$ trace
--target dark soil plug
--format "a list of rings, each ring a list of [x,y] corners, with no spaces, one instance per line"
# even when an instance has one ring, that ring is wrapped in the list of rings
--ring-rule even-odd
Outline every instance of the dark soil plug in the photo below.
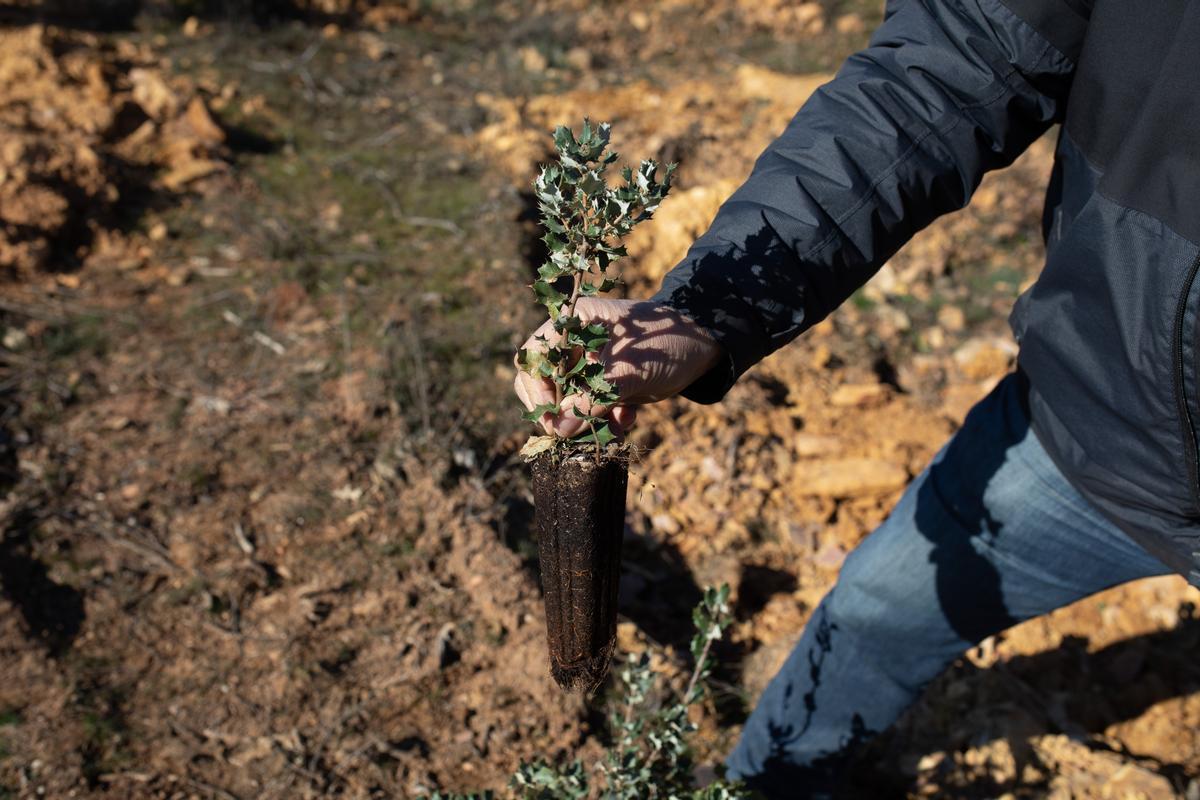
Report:
[[[547,453],[532,462],[539,554],[552,676],[564,690],[592,693],[603,682],[608,670],[616,633],[617,605],[628,469],[627,459],[586,453],[563,459]]]

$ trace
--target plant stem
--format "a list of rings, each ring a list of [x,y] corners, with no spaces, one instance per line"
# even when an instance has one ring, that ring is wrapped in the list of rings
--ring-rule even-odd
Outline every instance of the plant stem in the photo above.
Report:
[[[565,310],[564,315],[568,317],[574,316],[575,307],[581,291],[582,277],[581,273],[574,273],[573,278],[573,288]],[[563,398],[562,384],[560,380],[555,380],[555,399],[556,405],[560,406]],[[565,358],[556,365],[556,376],[560,379],[565,375],[567,368]],[[559,348],[565,348],[568,334],[565,328],[560,335]]]
[[[595,460],[598,467],[600,463],[601,446],[594,424],[591,419],[587,419],[587,423],[596,445],[595,454]]]
[[[705,644],[697,660],[695,667],[685,691],[683,699],[685,704],[690,704],[690,698],[695,687],[699,680],[704,668],[712,644],[715,639],[711,635],[711,628],[710,631],[706,631],[706,639]]]

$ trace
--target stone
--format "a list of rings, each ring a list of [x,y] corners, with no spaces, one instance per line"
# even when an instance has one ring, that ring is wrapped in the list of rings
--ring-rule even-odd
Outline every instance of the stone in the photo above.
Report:
[[[922,341],[926,347],[932,350],[940,350],[945,346],[946,342],[945,330],[941,327],[936,325],[928,327],[922,334]]]
[[[955,332],[963,330],[966,324],[965,314],[960,307],[948,304],[941,307],[938,312],[937,319],[939,324],[946,330],[951,332]]]
[[[536,48],[531,46],[527,46],[519,49],[517,53],[523,68],[527,71],[533,73],[539,73],[545,71],[548,66],[547,58]]]
[[[591,69],[593,61],[591,53],[586,48],[580,47],[575,47],[568,50],[564,55],[564,59],[567,64],[577,70],[582,71],[587,71]]]
[[[831,455],[839,451],[841,447],[840,441],[835,437],[804,433],[797,433],[793,439],[793,449],[796,457],[807,457]]]
[[[891,392],[890,388],[884,384],[875,383],[871,384],[844,384],[836,389],[830,398],[830,404],[839,407],[870,407],[882,405],[890,398]]]
[[[667,513],[659,513],[651,516],[651,525],[654,530],[670,535],[678,533],[681,529],[679,522]]]
[[[183,116],[195,137],[205,144],[221,144],[226,138],[226,134],[213,118],[209,109],[199,97],[193,97]]]
[[[969,379],[978,381],[1003,375],[1009,370],[1017,355],[1017,347],[1011,340],[999,337],[971,338],[954,352],[954,359],[960,371]]]
[[[1177,795],[1169,780],[1128,757],[1119,754],[1092,750],[1082,743],[1073,741],[1063,734],[1037,737],[1032,743],[1038,758],[1055,773],[1050,783],[1048,797],[1166,798]]]
[[[848,458],[831,460],[797,463],[792,478],[794,491],[801,496],[825,496],[837,498],[847,498],[883,494],[903,488],[908,483],[908,473],[900,466],[887,461],[865,458]]]
[[[135,68],[129,71],[129,79],[132,85],[132,98],[144,110],[147,115],[156,120],[162,120],[173,115],[178,107],[179,101],[176,95],[159,73],[144,68]]]
[[[805,2],[795,7],[792,12],[797,27],[807,33],[816,35],[823,32],[825,27],[824,11],[820,2]]]
[[[853,13],[847,13],[838,17],[835,22],[835,29],[840,34],[847,35],[862,33],[866,27],[860,15]]]

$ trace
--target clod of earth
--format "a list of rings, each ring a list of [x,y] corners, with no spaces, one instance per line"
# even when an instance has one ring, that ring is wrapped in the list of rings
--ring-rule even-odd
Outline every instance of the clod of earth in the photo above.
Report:
[[[626,459],[605,454],[596,459],[589,453],[563,459],[551,452],[540,455],[532,464],[540,569],[544,595],[551,673],[558,684],[566,690],[592,692],[602,683],[607,673],[616,634],[617,609],[628,468]]]

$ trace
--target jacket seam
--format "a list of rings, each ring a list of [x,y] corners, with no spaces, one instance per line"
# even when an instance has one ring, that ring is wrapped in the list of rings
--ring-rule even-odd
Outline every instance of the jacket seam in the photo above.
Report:
[[[841,225],[861,210],[874,194],[879,185],[896,173],[902,166],[908,162],[924,141],[935,132],[932,127],[916,137],[913,142],[891,165],[872,181],[863,193],[847,211],[833,218],[833,230],[822,240],[812,247],[801,256],[800,260],[804,261],[823,249],[836,239],[841,232]],[[957,123],[957,119],[944,132],[949,133]]]
[[[941,129],[932,126],[916,138],[910,146],[882,173],[871,183],[853,205],[843,214],[833,218],[834,229],[823,239],[799,257],[801,261],[807,260],[834,242],[841,232],[841,225],[859,212],[873,196],[877,188],[886,180],[894,175],[921,147],[925,140],[936,133],[940,136],[950,134],[963,120],[964,112],[990,107],[1003,98],[1017,93],[1017,89],[1008,80],[1019,71],[1018,67],[1010,62],[1007,71],[994,73],[1001,87],[993,96],[975,103],[958,106],[948,125]],[[1002,7],[1044,44],[1042,51],[1034,62],[1034,68],[1040,63],[1052,46],[1049,42],[1010,9],[1001,3]]]
[[[1078,59],[1071,57],[1051,41],[1040,31],[1017,12],[1004,0],[996,0],[996,4],[1000,7],[1022,26],[1027,29],[1037,38],[1046,43],[1046,49],[1035,64],[1040,62],[1047,52],[1052,50],[1070,64],[1073,68],[1077,67]],[[1091,19],[1078,14],[1068,3],[1064,3],[1070,12],[1087,24]]]

